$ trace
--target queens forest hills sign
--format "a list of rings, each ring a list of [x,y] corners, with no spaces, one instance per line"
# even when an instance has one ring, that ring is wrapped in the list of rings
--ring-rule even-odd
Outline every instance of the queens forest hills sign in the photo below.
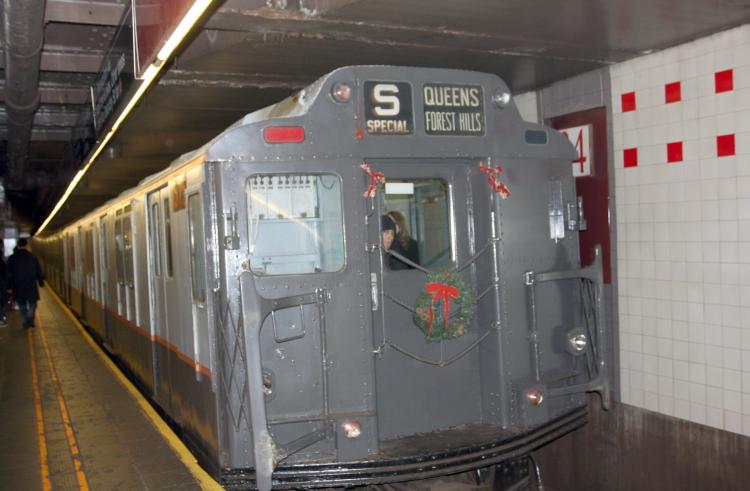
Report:
[[[482,88],[478,86],[439,84],[425,84],[422,89],[425,133],[429,135],[452,136],[481,136],[485,132]],[[365,82],[365,126],[368,134],[408,135],[414,133],[411,85],[404,82],[372,82]]]

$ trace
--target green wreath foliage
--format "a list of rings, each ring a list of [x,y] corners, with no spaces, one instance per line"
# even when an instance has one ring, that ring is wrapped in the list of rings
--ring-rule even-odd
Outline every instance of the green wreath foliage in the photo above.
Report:
[[[472,288],[456,273],[448,271],[441,271],[428,274],[427,280],[416,301],[413,318],[414,322],[424,334],[427,342],[433,342],[450,339],[462,336],[472,325],[476,310],[476,299]],[[445,318],[445,304],[446,300],[448,304],[449,316]]]

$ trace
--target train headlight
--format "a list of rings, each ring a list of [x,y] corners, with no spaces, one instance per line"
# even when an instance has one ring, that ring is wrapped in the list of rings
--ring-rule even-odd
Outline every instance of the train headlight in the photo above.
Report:
[[[362,429],[361,424],[359,421],[352,419],[346,419],[341,424],[341,429],[346,438],[353,439],[360,437],[362,433]]]
[[[509,92],[502,89],[497,89],[492,96],[492,100],[495,105],[501,109],[506,107],[510,103],[511,99],[511,95]]]
[[[543,403],[544,397],[543,393],[537,388],[533,387],[528,389],[524,392],[524,397],[527,402],[531,405],[537,407]]]
[[[339,82],[334,84],[331,90],[331,96],[336,102],[345,103],[351,101],[352,91],[352,87],[348,84]]]

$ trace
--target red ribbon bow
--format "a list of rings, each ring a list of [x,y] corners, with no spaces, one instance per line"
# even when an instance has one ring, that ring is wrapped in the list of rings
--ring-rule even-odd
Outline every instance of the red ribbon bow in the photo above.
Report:
[[[433,295],[429,309],[429,314],[427,330],[427,335],[430,336],[432,332],[432,326],[434,319],[434,313],[433,304],[441,300],[443,301],[443,310],[445,331],[447,331],[449,323],[450,305],[450,298],[457,299],[459,298],[459,292],[457,288],[450,285],[436,282],[428,283],[425,288],[427,293],[431,293]]]
[[[370,182],[367,188],[363,193],[364,197],[374,198],[376,194],[378,184],[385,181],[385,176],[383,172],[372,171],[369,164],[364,163],[359,166],[368,176],[370,178]]]
[[[488,182],[493,192],[498,193],[502,199],[508,198],[511,194],[510,190],[506,186],[497,176],[503,172],[503,168],[499,166],[492,168],[480,161],[479,168],[480,171],[487,174],[488,178]]]

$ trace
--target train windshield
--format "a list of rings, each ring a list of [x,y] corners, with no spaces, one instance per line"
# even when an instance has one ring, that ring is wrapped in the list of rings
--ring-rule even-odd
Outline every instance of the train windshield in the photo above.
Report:
[[[304,274],[339,271],[345,265],[344,248],[341,182],[338,176],[331,174],[311,174],[279,173],[275,174],[258,174],[250,176],[246,184],[248,215],[248,229],[251,269],[256,275],[277,275]]]

